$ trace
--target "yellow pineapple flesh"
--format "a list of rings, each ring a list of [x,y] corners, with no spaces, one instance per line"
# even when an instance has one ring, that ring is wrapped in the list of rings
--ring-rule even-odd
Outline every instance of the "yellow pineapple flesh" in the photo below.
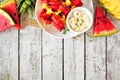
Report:
[[[120,20],[120,4],[119,6],[120,0],[100,0],[100,1],[103,5],[115,18]]]

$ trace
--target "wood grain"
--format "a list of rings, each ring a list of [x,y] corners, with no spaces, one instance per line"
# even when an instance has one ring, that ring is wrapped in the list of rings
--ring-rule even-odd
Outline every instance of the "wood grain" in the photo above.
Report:
[[[34,28],[37,27],[38,26],[35,21],[31,21],[31,19],[30,19],[26,22],[24,21],[21,23],[27,27],[24,27],[19,33],[16,29],[12,28],[8,30],[1,32],[0,33],[0,80],[120,80],[120,33],[118,32],[117,34],[107,37],[91,38],[92,33],[91,35],[92,30],[91,30],[84,35],[83,34],[76,38],[71,38],[63,40],[52,37],[45,32],[44,32],[39,28]],[[115,19],[109,14],[108,15],[109,17],[118,30],[120,30],[120,21],[119,21]],[[89,10],[93,12],[94,10],[90,8],[91,3],[89,1],[91,0],[86,0],[86,2],[84,2],[84,6],[88,8]],[[97,1],[99,0],[92,0],[94,3],[94,5],[100,5]],[[33,23],[32,24],[31,26],[27,26],[25,25],[29,25],[29,23]],[[89,34],[91,36],[86,36]],[[35,27],[32,27],[32,25],[35,26]],[[26,18],[22,18],[25,19],[26,21]]]
[[[24,29],[20,31],[20,79],[23,80],[40,80],[41,78],[41,29],[39,28],[29,27],[25,27]]]
[[[105,58],[106,52],[106,43],[104,42],[106,42],[104,37],[102,38],[97,38],[92,40],[94,41],[90,42],[89,39],[89,37],[86,37],[86,80],[106,80],[106,56]]]
[[[20,19],[22,28],[25,28],[27,26],[28,27],[32,27],[30,26],[35,27],[39,27],[40,28],[39,24],[38,24],[36,19],[34,15],[34,17],[30,17],[28,13],[25,13]]]
[[[86,53],[86,76],[85,80],[106,80],[106,38],[104,37],[99,37],[95,38],[91,37],[90,33],[92,32],[88,32],[87,34],[86,32],[86,51],[85,49]],[[95,11],[95,6],[99,5],[100,7],[100,3],[96,0],[93,0],[94,4],[94,9]],[[92,42],[91,40],[92,38]]]
[[[64,80],[84,80],[84,35],[82,35],[78,38],[80,39],[75,39],[75,40],[71,38],[72,39],[65,39],[64,44]]]
[[[17,80],[18,78],[18,53],[17,55],[18,51],[18,32],[15,28],[11,28],[11,29],[3,31],[4,32],[0,32],[0,80]]]
[[[107,76],[108,80],[120,80],[120,34],[118,31],[118,33],[109,37],[107,37]],[[120,31],[120,21],[119,21],[115,19],[110,15],[108,13],[108,15],[112,22],[119,31]]]
[[[53,37],[52,37],[45,32],[43,32],[43,41],[42,39],[43,43],[43,48],[42,46],[43,50],[43,57],[42,55],[43,59],[43,80],[62,80],[62,39],[57,39]]]

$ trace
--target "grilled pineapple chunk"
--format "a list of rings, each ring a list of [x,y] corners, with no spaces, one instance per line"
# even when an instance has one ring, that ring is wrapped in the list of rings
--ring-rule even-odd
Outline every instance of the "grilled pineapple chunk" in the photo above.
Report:
[[[120,20],[120,4],[119,6],[120,0],[100,0],[100,1],[103,5],[115,18]]]

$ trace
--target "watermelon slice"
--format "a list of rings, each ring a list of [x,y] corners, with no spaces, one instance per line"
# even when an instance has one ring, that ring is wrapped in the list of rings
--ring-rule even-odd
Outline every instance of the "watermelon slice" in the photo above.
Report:
[[[97,6],[96,8],[95,19],[94,28],[94,32],[93,33],[95,37],[96,37],[100,36],[98,37],[103,36],[108,36],[116,33],[117,31],[117,30],[113,24],[111,22],[105,15],[100,8],[100,7]]]
[[[22,28],[20,26],[20,22],[17,9],[16,4],[16,0],[4,0],[0,3],[0,7],[8,13],[10,14],[10,15],[14,20],[16,24],[14,26],[18,29]]]
[[[0,31],[6,30],[6,29],[11,27],[12,26],[16,24],[14,22],[10,15],[6,12],[4,10],[0,9]]]

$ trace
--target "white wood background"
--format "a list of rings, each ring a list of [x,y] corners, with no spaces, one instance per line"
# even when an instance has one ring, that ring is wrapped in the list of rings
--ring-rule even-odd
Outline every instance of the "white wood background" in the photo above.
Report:
[[[93,38],[91,43],[91,38],[85,35],[89,34],[88,33],[81,35],[77,39],[73,38],[67,39],[57,39],[50,36],[45,32],[44,32],[39,28],[37,28],[29,26],[20,31],[18,31],[13,28],[10,29],[3,32],[0,32],[0,80],[120,80],[120,33],[118,33],[112,36],[108,37]],[[119,31],[120,29],[120,21],[115,20],[110,14],[107,14],[117,28]],[[95,0],[93,0],[94,4],[94,5],[98,5]]]

